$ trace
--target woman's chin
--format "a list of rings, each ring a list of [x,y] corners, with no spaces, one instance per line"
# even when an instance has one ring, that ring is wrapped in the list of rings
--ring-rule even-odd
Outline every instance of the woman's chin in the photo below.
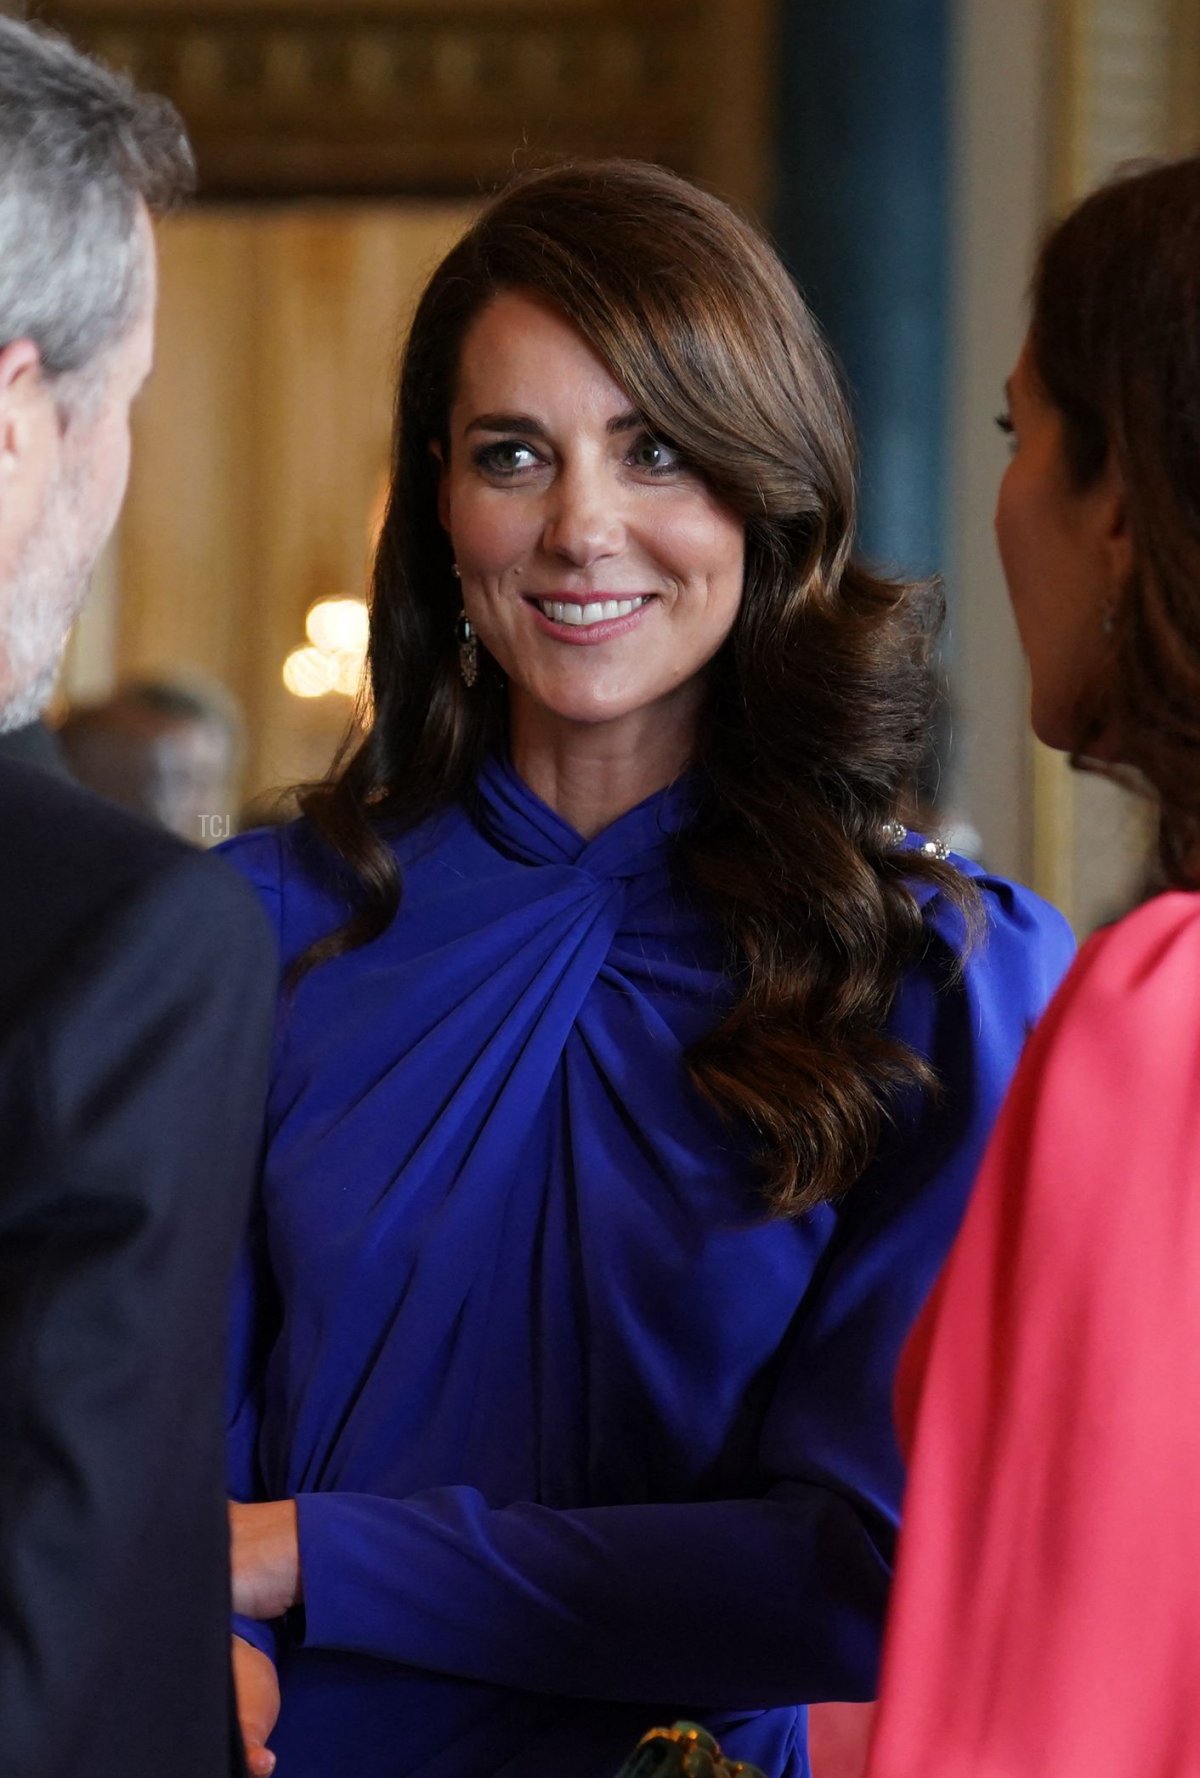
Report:
[[[1122,762],[1116,734],[1096,721],[1095,717],[1085,718],[1076,710],[1040,710],[1035,703],[1030,712],[1030,724],[1036,739],[1049,749],[1100,765],[1115,766]]]
[[[528,709],[541,723],[566,727],[601,726],[635,717],[644,710],[648,710],[659,700],[647,695],[641,695],[626,685],[577,684],[567,686],[544,686],[524,688],[520,694]]]
[[[1074,750],[1068,727],[1061,720],[1040,718],[1036,711],[1031,713],[1030,723],[1034,736],[1044,746],[1054,751],[1069,754]]]

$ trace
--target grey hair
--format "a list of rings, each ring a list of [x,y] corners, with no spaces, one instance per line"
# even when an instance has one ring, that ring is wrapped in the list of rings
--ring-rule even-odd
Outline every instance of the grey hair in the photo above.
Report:
[[[0,348],[22,338],[37,345],[45,374],[52,379],[78,376],[82,384],[103,352],[124,335],[140,310],[146,272],[137,223],[140,199],[153,214],[163,214],[193,190],[196,169],[182,120],[167,99],[139,93],[128,79],[73,48],[63,37],[39,27],[0,17]]]

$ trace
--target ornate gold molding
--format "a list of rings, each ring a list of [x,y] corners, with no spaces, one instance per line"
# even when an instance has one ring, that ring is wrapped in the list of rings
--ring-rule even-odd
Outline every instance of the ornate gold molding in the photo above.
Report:
[[[715,15],[734,15],[720,0],[594,0],[323,0],[201,0],[182,13],[176,0],[46,0],[36,14],[178,103],[196,142],[204,193],[211,196],[446,194],[488,189],[524,160],[534,162],[559,153],[625,153],[660,160],[687,172],[706,172],[706,64]]]

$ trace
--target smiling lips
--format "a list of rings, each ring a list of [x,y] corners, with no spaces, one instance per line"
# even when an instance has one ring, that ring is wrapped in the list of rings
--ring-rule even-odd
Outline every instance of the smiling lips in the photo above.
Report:
[[[552,599],[538,599],[531,601],[548,620],[571,627],[584,627],[629,617],[648,602],[646,595],[631,598],[592,600],[585,603]]]

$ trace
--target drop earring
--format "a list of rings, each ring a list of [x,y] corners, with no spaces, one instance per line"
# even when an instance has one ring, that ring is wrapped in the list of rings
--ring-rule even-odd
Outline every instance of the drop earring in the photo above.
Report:
[[[468,689],[473,688],[477,681],[479,673],[479,655],[477,637],[464,609],[459,615],[456,626],[459,670],[463,681]]]

